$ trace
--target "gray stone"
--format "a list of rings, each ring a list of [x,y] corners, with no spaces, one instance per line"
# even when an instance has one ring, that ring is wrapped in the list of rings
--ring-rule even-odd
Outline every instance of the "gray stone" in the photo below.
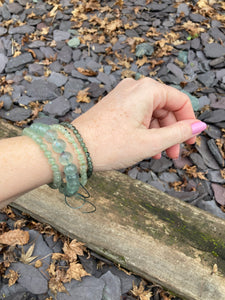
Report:
[[[200,109],[206,105],[209,105],[210,103],[210,99],[206,96],[202,96],[198,99],[199,101],[199,109]]]
[[[218,217],[225,219],[225,215],[221,210],[216,204],[214,200],[210,201],[207,201],[201,200],[197,202],[197,207],[198,207],[204,210],[209,212]]]
[[[214,194],[216,202],[223,206],[225,206],[225,188],[218,184],[213,183],[212,186],[212,187]]]
[[[166,7],[167,9],[168,3],[160,3],[154,2],[150,4],[150,11],[154,11],[153,12],[157,11],[161,11],[165,9]]]
[[[28,45],[28,49],[29,47],[30,49],[44,47],[45,46],[45,42],[40,40],[35,40],[37,41],[34,41]]]
[[[166,170],[170,167],[172,166],[172,161],[167,158],[163,156],[162,155],[161,159],[158,160],[152,159],[150,163],[150,169],[155,172],[162,172]]]
[[[175,182],[180,180],[180,178],[176,173],[164,172],[158,177],[162,180],[168,183]]]
[[[199,194],[198,192],[194,191],[189,192],[181,191],[182,192],[174,191],[168,191],[167,193],[171,196],[182,200],[183,201],[187,202],[191,202],[197,198]]]
[[[54,72],[58,73],[62,70],[62,66],[58,61],[54,61],[50,66],[50,70]]]
[[[183,3],[182,3],[178,6],[177,10],[177,14],[181,15],[180,14],[182,13],[186,16],[190,15],[189,14],[189,6],[187,4]]]
[[[210,43],[205,46],[204,51],[205,55],[210,58],[215,58],[220,57],[224,55],[225,55],[225,46],[222,45],[217,43]]]
[[[23,105],[27,105],[31,102],[37,101],[36,100],[36,98],[26,96],[25,94],[24,96],[18,97],[15,102],[16,102]]]
[[[129,176],[134,179],[136,179],[139,172],[137,168],[136,167],[131,169],[128,171],[128,176]]]
[[[66,114],[70,109],[71,108],[70,103],[64,96],[60,96],[53,101],[51,101],[44,106],[43,111],[45,113],[56,116],[62,116]]]
[[[143,182],[147,182],[151,177],[151,176],[150,172],[146,172],[145,171],[141,172],[138,172],[137,177],[137,179]]]
[[[10,110],[13,104],[12,98],[8,95],[6,94],[0,97],[0,104],[3,100],[3,106],[6,111]]]
[[[104,88],[100,87],[100,84],[98,83],[94,83],[94,82],[92,83],[88,86],[89,88],[88,92],[90,93],[92,97],[97,98],[100,96],[102,96],[104,94],[105,90]]]
[[[216,77],[218,80],[222,80],[225,75],[225,68],[224,68],[222,69],[221,69],[217,71],[216,72]]]
[[[36,63],[32,64],[29,64],[28,69],[30,74],[36,75],[40,75],[40,76],[44,75],[44,69],[43,65]]]
[[[14,295],[20,293],[24,292],[24,290],[25,290],[23,286],[18,283],[15,283],[15,284],[9,287],[7,283],[7,285],[3,285],[0,290],[0,299],[4,299],[5,300],[5,298],[8,298],[8,300],[14,300]]]
[[[31,116],[32,114],[32,110],[30,108],[26,109],[21,107],[15,107],[9,111],[6,112],[2,110],[0,110],[0,117],[1,117],[8,120],[16,122],[16,121],[20,121],[25,120]]]
[[[58,52],[57,59],[62,63],[69,63],[71,61],[72,57],[72,51],[70,47],[69,46],[65,46]]]
[[[179,81],[185,81],[184,75],[182,70],[176,65],[172,63],[169,63],[167,66],[168,70],[172,73],[178,78],[181,80]]]
[[[200,48],[201,46],[201,42],[199,38],[194,38],[196,39],[191,40],[191,48],[195,49],[196,50]]]
[[[207,141],[208,146],[211,152],[215,159],[222,168],[224,167],[224,160],[216,143],[214,140],[215,139],[211,139]]]
[[[4,70],[6,65],[7,65],[8,59],[4,54],[0,53],[0,72],[1,74]]]
[[[7,29],[3,27],[0,27],[0,36],[5,35],[7,33]]]
[[[224,109],[217,109],[219,110],[211,111],[210,110],[208,117],[207,116],[204,120],[204,122],[213,123],[221,122],[225,121],[225,113]]]
[[[34,294],[42,294],[47,293],[48,289],[48,282],[47,280],[34,266],[25,264],[18,262],[16,263],[12,263],[9,269],[11,269],[18,272],[19,276],[18,281],[18,283],[30,292]]]
[[[57,86],[54,84],[42,79],[37,79],[39,80],[35,80],[28,86],[27,91],[27,96],[33,97],[37,99],[35,100],[51,100],[57,98],[60,94],[58,90],[57,91]]]
[[[57,300],[73,300],[77,299],[82,300],[98,300],[102,299],[102,295],[105,284],[105,282],[101,279],[92,276],[90,277],[83,277],[81,281],[77,281],[73,280],[69,283],[66,283],[65,286],[69,294],[63,293],[58,293],[57,296]]]
[[[7,64],[5,70],[8,73],[14,72],[18,70],[23,68],[26,64],[33,62],[34,59],[30,53],[26,52],[27,53],[24,53],[19,56],[11,58],[10,59]]]
[[[9,3],[8,5],[8,9],[10,13],[17,14],[21,13],[23,10],[23,8],[20,4],[16,3]]]
[[[195,146],[198,151],[201,155],[205,164],[210,168],[216,170],[220,169],[220,168],[216,160],[215,160],[208,147],[207,141],[206,137],[202,136],[200,138],[200,144],[197,144],[196,142]]]
[[[213,100],[211,100],[210,107],[212,108],[225,109],[225,97],[220,98],[222,99],[217,99],[217,98]]]
[[[70,38],[70,33],[65,31],[58,30],[54,30],[53,33],[53,38],[56,42],[61,41],[62,41],[66,40]]]
[[[46,125],[58,124],[59,122],[59,120],[51,116],[45,116],[43,117],[39,117],[32,122],[36,123],[38,122],[39,123],[48,124]]]
[[[207,170],[207,166],[205,164],[203,159],[200,154],[196,153],[192,153],[191,152],[190,157],[193,162],[199,169],[205,171],[203,170]]]
[[[167,185],[165,185],[167,184],[163,182],[158,180],[152,180],[147,182],[149,183],[149,184],[155,188],[161,191],[166,192],[168,189]]]
[[[208,136],[212,138],[217,139],[221,138],[222,134],[221,130],[217,127],[211,124],[209,125],[208,125],[205,131],[205,132]]]
[[[97,269],[97,264],[96,259],[92,256],[88,257],[88,258],[85,256],[79,256],[79,259],[82,265],[86,272],[92,275],[94,275],[96,273]]]
[[[209,62],[209,65],[212,67],[216,66],[220,64],[224,63],[225,59],[225,57],[221,56],[223,57],[219,57],[214,59]]]
[[[56,85],[57,87],[61,87],[62,86],[67,82],[68,78],[68,77],[60,73],[52,72],[50,76],[49,76],[47,80],[52,83]]]
[[[64,96],[68,99],[73,96],[76,96],[78,92],[78,91],[83,89],[84,85],[83,81],[79,79],[76,79],[70,78],[67,82],[65,86],[64,92]]]
[[[209,71],[203,74],[198,75],[197,79],[201,82],[204,86],[209,87],[213,86],[213,84],[215,80],[215,73],[213,71]]]
[[[9,34],[24,34],[28,33],[29,34],[33,32],[34,32],[35,28],[34,26],[26,25],[21,25],[23,26],[14,27],[10,27],[9,32]]]
[[[50,47],[40,47],[40,51],[43,53],[45,58],[50,58],[54,57],[55,53],[55,51]]]
[[[184,169],[182,168],[186,165],[191,166],[192,164],[190,160],[186,157],[179,156],[179,158],[175,159],[173,159],[173,163],[175,168],[180,169]]]
[[[219,28],[215,27],[216,28],[211,28],[209,29],[209,33],[212,37],[214,40],[219,41],[225,41],[225,36]]]
[[[68,46],[72,48],[76,48],[80,45],[80,41],[78,37],[75,37],[71,39],[68,41]]]
[[[121,282],[119,278],[111,273],[109,270],[108,272],[103,275],[100,277],[105,283],[104,290],[103,288],[102,300],[117,300],[121,298]]]
[[[97,77],[97,78],[99,81],[100,82],[101,82],[108,86],[112,86],[112,82],[110,76],[105,73],[101,72],[100,71]]]
[[[135,54],[137,57],[141,57],[145,55],[147,56],[151,56],[153,54],[154,50],[154,46],[152,44],[148,43],[142,43],[136,46],[136,50]]]
[[[105,51],[107,48],[113,46],[109,43],[105,43],[107,44],[93,44],[92,43],[91,48],[94,53],[105,53]]]
[[[221,176],[221,172],[218,170],[208,170],[208,173],[206,175],[207,179],[211,181],[212,182],[221,184],[225,184],[225,179]]]

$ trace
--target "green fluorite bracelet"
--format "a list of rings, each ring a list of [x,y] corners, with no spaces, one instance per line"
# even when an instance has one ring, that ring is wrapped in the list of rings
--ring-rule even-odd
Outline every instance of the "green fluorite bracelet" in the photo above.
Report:
[[[55,125],[51,125],[51,128],[58,130],[65,136],[69,143],[70,142],[72,144],[75,149],[76,150],[79,163],[80,167],[80,172],[81,178],[80,180],[82,185],[84,186],[87,182],[87,169],[85,161],[85,158],[78,146],[75,140],[69,132],[69,131],[64,128],[63,126],[56,124]]]
[[[87,162],[88,168],[87,173],[87,177],[90,178],[92,174],[93,170],[93,166],[91,158],[87,148],[79,132],[75,126],[67,122],[63,122],[60,124],[72,130],[80,144],[85,154]]]

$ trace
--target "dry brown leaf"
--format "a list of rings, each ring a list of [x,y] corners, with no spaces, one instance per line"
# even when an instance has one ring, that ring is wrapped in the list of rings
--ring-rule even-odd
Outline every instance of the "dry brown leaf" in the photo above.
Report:
[[[14,224],[14,228],[17,229],[21,229],[21,228],[26,226],[27,220],[23,219],[19,219],[21,220],[17,220]]]
[[[67,256],[69,261],[72,262],[77,260],[77,255],[84,255],[84,251],[86,251],[86,248],[83,243],[79,242],[78,241],[74,239],[69,244],[67,241],[64,243],[63,250],[64,252]]]
[[[131,70],[123,70],[121,73],[121,79],[128,78],[133,78],[135,75],[137,73]]]
[[[0,109],[4,106],[4,102],[2,100],[0,103]]]
[[[34,266],[36,267],[34,268],[40,268],[43,264],[41,260],[38,260],[36,261]]]
[[[116,19],[112,21],[105,26],[106,33],[107,32],[112,32],[121,27],[122,27],[122,21],[120,19]]]
[[[148,56],[143,56],[143,58],[137,60],[136,63],[139,68],[145,64],[150,62],[149,61],[147,57]]]
[[[6,214],[9,218],[14,219],[16,218],[16,216],[12,210],[9,206],[2,208],[1,211],[2,212]]]
[[[61,253],[52,253],[52,260],[57,260],[66,259],[66,255]]]
[[[4,279],[5,278],[9,279],[8,284],[9,287],[15,284],[19,277],[19,275],[16,271],[12,270],[9,270],[9,273],[6,275],[4,275]]]
[[[118,5],[122,8],[123,8],[124,2],[124,0],[116,0],[114,5]]]
[[[14,230],[11,230],[2,234],[0,237],[0,243],[10,245],[23,245],[28,243],[29,239],[29,232],[27,231],[25,231],[18,229]]]
[[[55,296],[58,292],[62,293],[64,293],[68,294],[68,292],[62,282],[58,281],[55,277],[51,277],[48,284],[51,291]]]
[[[78,99],[76,100],[79,104],[81,102],[86,103],[90,103],[91,100],[89,96],[88,97],[89,93],[88,92],[89,88],[85,88],[84,90],[80,90],[77,95],[76,98]]]
[[[69,268],[67,271],[64,280],[63,278],[63,282],[69,282],[73,279],[80,281],[82,277],[86,276],[90,276],[90,274],[86,272],[81,264],[75,262],[71,262]]]
[[[135,296],[139,298],[137,299],[144,300],[150,300],[150,299],[152,296],[152,294],[150,290],[145,290],[144,283],[142,280],[139,286],[140,287],[135,286],[134,281],[133,284],[133,290],[132,288],[131,293]]]
[[[28,264],[32,262],[33,260],[37,258],[37,256],[32,256],[33,251],[35,246],[35,244],[34,242],[27,251],[25,254],[23,248],[22,249],[22,253],[20,259],[20,261],[24,263],[24,264]]]
[[[90,69],[86,69],[79,67],[77,69],[78,72],[86,76],[96,76],[97,74],[98,73]]]

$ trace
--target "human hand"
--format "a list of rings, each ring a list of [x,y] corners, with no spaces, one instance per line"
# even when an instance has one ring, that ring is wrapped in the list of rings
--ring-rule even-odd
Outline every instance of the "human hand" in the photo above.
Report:
[[[163,150],[166,150],[167,155],[171,158],[177,158],[179,155],[180,143],[184,142],[191,144],[195,142],[195,135],[206,129],[206,125],[196,119],[189,97],[176,89],[158,82],[149,78],[145,78],[137,81],[130,79],[126,79],[120,82],[117,87],[87,112],[72,122],[79,130],[87,146],[93,161],[94,170],[99,171],[124,168],[132,165],[144,159],[151,157],[159,159]]]

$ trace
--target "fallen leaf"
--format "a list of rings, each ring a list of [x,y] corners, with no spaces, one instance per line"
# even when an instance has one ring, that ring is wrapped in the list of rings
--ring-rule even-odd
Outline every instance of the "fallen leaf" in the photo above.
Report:
[[[36,261],[34,266],[36,267],[34,268],[40,268],[43,264],[41,260],[38,260]]]
[[[97,74],[98,73],[90,69],[86,69],[78,67],[77,70],[78,72],[86,76],[96,76]]]
[[[28,264],[32,262],[33,260],[37,258],[37,256],[32,256],[33,251],[35,246],[35,244],[34,242],[27,251],[25,254],[23,248],[22,249],[22,253],[20,259],[20,261],[24,263],[24,264]]]
[[[29,232],[27,231],[25,231],[18,229],[14,230],[11,230],[2,234],[0,237],[0,243],[10,245],[23,245],[28,243],[29,239]]]
[[[0,103],[0,109],[4,106],[4,102],[2,100]]]
[[[66,273],[65,277],[63,281],[64,282],[69,282],[73,279],[80,281],[82,277],[86,276],[90,276],[90,274],[85,271],[82,265],[76,262],[72,262],[71,264],[70,262],[70,266]]]
[[[19,277],[19,275],[16,271],[12,270],[9,270],[9,273],[6,275],[4,275],[4,279],[5,278],[9,279],[8,284],[9,287],[15,284]]]
[[[137,297],[141,300],[150,300],[150,299],[152,296],[152,294],[150,290],[145,290],[144,283],[142,280],[139,286],[140,287],[135,286],[134,282],[133,285],[133,289],[131,291],[132,294]]]
[[[76,100],[79,104],[79,102],[87,103],[90,103],[91,100],[89,96],[88,97],[89,93],[88,92],[89,88],[85,88],[87,89],[81,90],[79,91],[76,97],[78,99]]]
[[[86,251],[86,248],[83,243],[79,242],[78,241],[74,239],[70,243],[66,242],[68,241],[64,242],[63,250],[64,252],[67,256],[69,261],[72,262],[77,260],[77,255],[84,255],[84,251]]]

